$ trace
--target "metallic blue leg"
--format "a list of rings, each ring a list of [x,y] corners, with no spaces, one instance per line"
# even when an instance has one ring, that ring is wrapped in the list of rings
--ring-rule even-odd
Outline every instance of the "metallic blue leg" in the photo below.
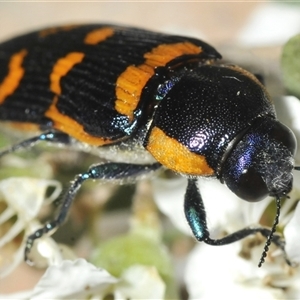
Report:
[[[28,259],[28,255],[33,245],[34,241],[44,235],[57,229],[65,220],[67,216],[70,207],[74,199],[77,192],[80,188],[84,181],[89,179],[106,180],[118,180],[132,177],[133,178],[143,175],[155,170],[159,169],[161,165],[157,163],[148,165],[138,165],[123,163],[105,163],[107,164],[102,164],[91,166],[87,172],[77,175],[63,198],[57,217],[53,220],[45,224],[45,226],[39,229],[29,236],[26,243],[24,256],[26,262],[30,263],[32,262]]]
[[[265,228],[261,227],[248,227],[238,231],[219,239],[211,239],[209,231],[207,226],[206,215],[204,204],[201,196],[196,184],[196,180],[192,179],[188,179],[188,185],[186,191],[185,198],[184,207],[186,218],[191,229],[195,237],[198,241],[202,241],[206,243],[206,244],[218,246],[232,243],[259,232],[265,237],[268,238],[258,266],[260,267],[264,262],[270,243],[272,242],[282,250],[285,256],[286,262],[290,265],[292,264],[288,259],[285,252],[285,242],[283,238],[279,235],[274,233],[276,226],[278,222],[280,206],[280,199],[276,199],[277,207],[277,212],[275,220],[272,229]]]
[[[69,142],[69,136],[66,134],[56,131],[49,131],[41,134],[37,136],[30,138],[12,146],[0,152],[0,158],[6,155],[7,154],[32,147],[38,143],[44,141],[48,142],[57,143],[68,144]]]

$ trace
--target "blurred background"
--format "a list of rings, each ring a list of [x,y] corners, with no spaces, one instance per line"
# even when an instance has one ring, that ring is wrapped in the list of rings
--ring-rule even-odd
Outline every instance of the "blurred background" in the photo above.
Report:
[[[41,1],[17,2],[0,2],[0,22],[1,26],[0,41],[18,34],[45,26],[49,26],[61,23],[107,22],[124,24],[142,27],[150,29],[201,37],[215,45],[237,43],[250,45],[281,43],[283,34],[288,38],[285,31],[286,27],[296,32],[300,22],[298,8],[295,0],[292,4],[287,1],[273,1],[257,1],[225,2],[205,1],[194,2],[184,1],[180,2],[174,1],[156,1],[152,2],[134,1],[130,2],[122,1],[77,2],[67,1],[59,2]]]
[[[227,43],[235,39],[251,16],[251,15],[261,4],[248,2],[240,3],[219,3],[205,2],[201,3],[175,2],[129,2],[118,1],[93,3],[85,2],[78,2],[74,3],[65,1],[56,3],[47,2],[15,3],[0,3],[0,18],[1,26],[0,39],[2,40],[23,32],[45,26],[53,25],[59,23],[98,22],[105,22],[125,24],[143,27],[150,29],[181,33],[199,36],[206,38],[212,43]]]
[[[44,27],[61,24],[100,22],[115,23],[141,27],[149,29],[201,38],[218,49],[225,58],[237,63],[249,61],[260,68],[259,72],[268,73],[268,68],[276,68],[281,47],[290,37],[298,32],[300,27],[300,7],[298,1],[234,1],[230,2],[204,1],[195,2],[183,1],[155,1],[151,2],[135,1],[130,2],[122,1],[77,2],[67,1],[45,2],[41,1],[17,2],[0,2],[0,42],[22,33]]]
[[[279,61],[282,45],[292,36],[300,31],[300,6],[296,3],[264,1],[260,2],[247,1],[239,2],[218,2],[212,1],[200,2],[144,2],[140,1],[136,2],[113,1],[107,2],[52,2],[33,1],[29,2],[0,2],[0,42],[31,30],[35,30],[44,27],[61,24],[104,22],[109,23],[115,23],[140,27],[163,32],[196,37],[204,40],[218,49],[225,59],[249,67],[252,71],[261,73],[267,76],[271,74],[280,79],[279,66]],[[17,291],[32,287],[42,273],[35,273],[29,276],[30,267],[24,266],[10,277],[0,282],[0,293],[15,291],[16,283],[12,278],[18,278],[18,284]],[[281,93],[279,86],[275,81],[271,94]]]

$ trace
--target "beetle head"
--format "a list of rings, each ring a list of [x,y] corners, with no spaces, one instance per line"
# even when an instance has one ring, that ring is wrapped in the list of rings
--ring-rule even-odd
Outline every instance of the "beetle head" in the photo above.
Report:
[[[266,118],[257,118],[244,135],[232,149],[227,150],[230,152],[221,169],[221,177],[229,188],[238,196],[245,200],[253,202],[261,200],[269,195],[272,196],[281,197],[289,193],[292,187],[293,177],[292,173],[294,162],[293,156],[296,148],[296,140],[292,131],[281,123],[274,119],[265,117]]]

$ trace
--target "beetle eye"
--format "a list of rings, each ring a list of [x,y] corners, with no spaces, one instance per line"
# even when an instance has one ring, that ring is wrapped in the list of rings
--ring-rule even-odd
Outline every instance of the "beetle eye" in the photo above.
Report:
[[[239,176],[237,182],[235,182],[235,186],[234,190],[236,195],[241,198],[250,202],[254,202],[259,201],[263,199],[268,196],[269,192],[267,187],[261,176],[255,169],[250,167]],[[231,182],[227,180],[227,184],[230,189],[231,189]]]
[[[291,191],[293,179],[292,168],[293,170],[293,153],[296,147],[296,142],[293,134],[287,127],[272,119],[267,119],[263,120],[259,119],[252,125],[247,132],[233,149],[222,167],[221,176],[231,191],[244,200],[251,202],[259,201],[269,195],[271,196],[282,197]]]

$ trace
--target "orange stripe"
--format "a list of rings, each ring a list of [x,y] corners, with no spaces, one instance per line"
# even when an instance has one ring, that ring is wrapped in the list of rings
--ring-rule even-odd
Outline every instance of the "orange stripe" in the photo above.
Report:
[[[85,38],[84,41],[85,44],[94,45],[95,45],[105,40],[114,34],[114,30],[113,29],[109,27],[104,27],[106,28],[96,29],[88,33]]]
[[[61,89],[60,82],[61,78],[67,74],[76,64],[81,62],[82,61],[84,57],[84,53],[78,52],[71,52],[64,57],[59,59],[54,66],[52,71],[50,75],[50,88],[53,93],[60,95],[61,93]]]
[[[142,91],[149,79],[154,75],[156,67],[165,65],[174,59],[183,55],[190,54],[198,54],[202,52],[201,48],[189,42],[182,42],[184,43],[168,44],[164,44],[160,45],[144,55],[145,61],[144,63],[138,66],[129,66],[118,78],[116,85],[116,97],[115,108],[120,114],[127,115],[131,121],[133,118],[133,113],[139,102]]]
[[[0,104],[4,102],[4,101],[9,95],[13,94],[19,85],[22,78],[23,78],[25,71],[23,67],[22,66],[24,59],[27,54],[27,50],[24,49],[19,52],[14,54],[11,58],[9,62],[8,69],[8,73],[0,85]]]
[[[112,143],[113,141],[104,138],[92,136],[85,132],[83,126],[73,119],[63,114],[57,109],[56,105],[58,101],[58,96],[55,96],[51,105],[47,111],[46,110],[45,116],[49,118],[54,122],[53,127],[63,132],[68,134],[73,137],[82,142],[84,142],[90,145],[99,146]]]
[[[152,155],[156,160],[165,166],[173,171],[189,175],[197,176],[204,175],[213,175],[214,173],[213,169],[209,166],[204,156],[194,153],[190,152],[187,148],[176,140],[167,136],[160,128],[154,127],[151,131],[146,148]]]

